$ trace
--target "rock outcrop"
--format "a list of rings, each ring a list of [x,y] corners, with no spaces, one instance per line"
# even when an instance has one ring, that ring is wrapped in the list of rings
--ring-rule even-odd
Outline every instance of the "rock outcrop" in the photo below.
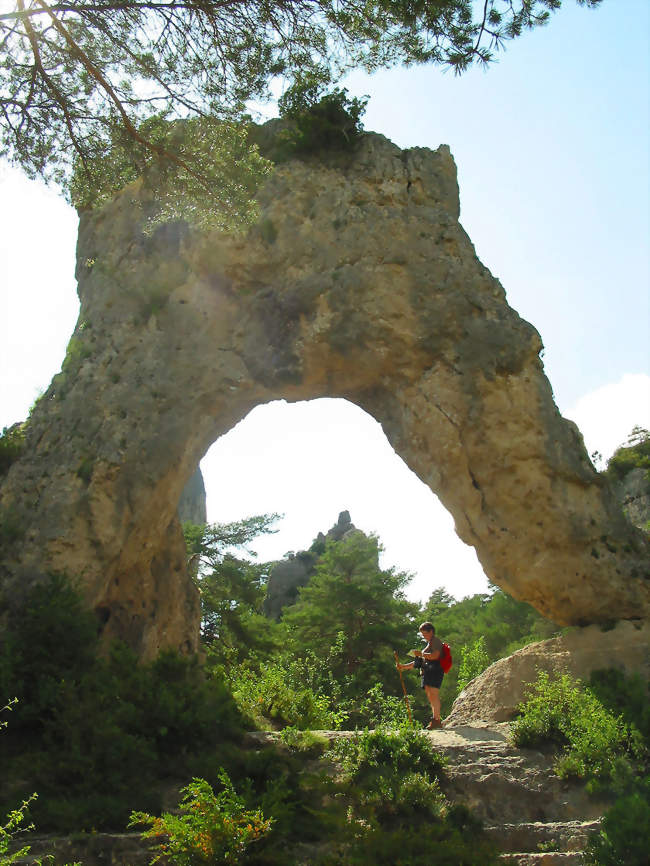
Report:
[[[588,683],[592,671],[607,668],[615,668],[627,674],[639,673],[646,681],[650,681],[650,623],[635,623],[627,621],[606,630],[596,625],[573,630],[561,636],[529,645],[507,657],[495,662],[471,682],[458,696],[446,721],[451,726],[469,724],[499,722],[511,719],[515,716],[518,704],[523,701],[529,684],[535,682],[539,671],[555,674],[567,673]]]
[[[97,612],[107,638],[122,637],[147,658],[165,646],[197,648],[199,600],[188,573],[176,510],[182,490],[207,448],[258,404],[279,398],[294,401],[324,396],[348,398],[378,419],[394,449],[451,511],[460,538],[475,548],[489,579],[559,623],[577,624],[647,616],[650,596],[646,537],[627,521],[613,495],[591,465],[578,429],[559,415],[539,355],[543,343],[535,329],[508,306],[502,286],[480,262],[460,222],[456,169],[448,147],[400,149],[381,136],[366,134],[353,153],[323,155],[278,166],[259,193],[261,218],[246,234],[198,233],[181,224],[166,224],[147,236],[142,229],[152,203],[137,183],[100,209],[81,214],[77,253],[81,312],[63,367],[31,415],[24,455],[12,465],[0,491],[3,595],[10,599],[51,570],[81,579],[88,602]]]
[[[178,506],[178,516],[181,523],[187,522],[198,525],[206,524],[207,520],[207,516],[206,493],[202,474],[200,468],[198,467],[183,489]]]
[[[341,511],[336,524],[325,534],[320,532],[308,550],[299,551],[276,563],[270,571],[264,605],[264,611],[266,615],[276,620],[280,618],[283,608],[294,603],[297,599],[300,587],[307,585],[315,570],[318,559],[328,541],[340,541],[350,532],[358,531],[352,522],[348,511]]]
[[[434,750],[442,754],[446,760],[442,789],[451,802],[466,804],[485,825],[486,830],[503,853],[501,859],[505,866],[580,866],[589,837],[598,830],[600,817],[609,804],[587,793],[583,784],[560,780],[552,771],[553,753],[546,751],[515,748],[508,741],[508,725],[493,724],[450,728],[425,734]],[[30,839],[32,854],[18,862],[23,866],[36,866],[36,857],[54,853],[56,865],[80,860],[87,866],[98,866],[105,863],[128,863],[132,866],[143,866],[151,860],[151,853],[137,834],[88,834],[62,839],[51,837]],[[257,732],[246,736],[252,748],[285,748],[278,733]],[[295,866],[308,866],[315,861],[305,846],[286,850],[286,862]],[[332,766],[324,757],[308,761],[304,772],[312,777],[320,771],[331,776]],[[336,739],[355,736],[353,731],[322,732],[332,744]]]
[[[502,723],[451,726],[447,721],[444,729],[425,733],[433,749],[446,759],[441,787],[450,801],[467,805],[482,822],[500,850],[502,863],[518,866],[580,866],[590,836],[598,830],[601,816],[609,805],[606,798],[588,794],[583,783],[559,779],[553,770],[554,751],[514,747],[509,740],[509,725]],[[248,736],[258,744],[279,744],[280,738],[277,733],[259,732]],[[323,732],[331,740],[356,736],[353,731]]]
[[[650,519],[650,479],[648,469],[634,468],[615,484],[614,489],[628,518],[633,524],[641,529],[647,529]]]

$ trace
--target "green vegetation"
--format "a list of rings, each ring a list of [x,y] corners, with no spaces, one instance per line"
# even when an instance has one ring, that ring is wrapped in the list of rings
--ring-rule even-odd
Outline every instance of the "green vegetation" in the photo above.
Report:
[[[377,69],[401,64],[438,63],[461,73],[474,63],[487,65],[507,42],[544,23],[561,5],[561,0],[492,0],[481,5],[468,0],[438,0],[434,3],[374,0],[361,4],[290,0],[274,5],[261,0],[214,3],[191,0],[181,3],[143,0],[25,4],[20,0],[0,13],[0,155],[21,166],[30,177],[40,176],[64,187],[73,202],[84,208],[104,199],[145,173],[154,189],[166,189],[158,219],[181,218],[200,224],[210,219],[221,227],[236,226],[253,218],[252,191],[269,166],[247,141],[245,111],[250,100],[270,100],[270,83],[281,79],[287,93],[319,101],[318,123],[306,138],[337,128],[348,136],[349,129],[339,123],[340,90],[322,98],[351,68]],[[595,7],[601,0],[577,0],[582,5]]]
[[[427,861],[487,866],[496,862],[494,849],[469,811],[445,799],[444,762],[409,722],[393,655],[418,645],[417,624],[431,618],[442,638],[451,642],[455,662],[441,689],[446,704],[490,662],[529,640],[550,636],[556,627],[500,591],[456,601],[439,588],[421,609],[403,597],[408,575],[379,567],[380,542],[359,532],[313,549],[314,575],[277,622],[262,613],[270,565],[250,560],[250,545],[260,533],[272,532],[277,515],[262,515],[230,524],[184,527],[191,570],[201,594],[203,661],[166,652],[148,664],[139,664],[131,650],[117,643],[98,656],[98,622],[69,581],[58,574],[41,583],[11,609],[0,664],[0,694],[20,697],[10,728],[0,739],[0,814],[7,814],[36,790],[40,796],[24,807],[24,819],[43,831],[121,830],[138,819],[170,863],[245,862],[247,855],[259,866],[289,866],[292,847],[312,846],[314,866],[419,863],[426,847]],[[647,801],[644,772],[650,715],[647,685],[609,671],[595,676],[587,692],[568,679],[540,679],[515,730],[519,743],[552,743],[560,749],[556,767],[561,776],[583,778],[598,793],[630,798],[629,811],[642,828]],[[406,675],[416,727],[430,714],[417,677]],[[241,734],[255,727],[281,731],[275,746],[252,746]],[[326,755],[327,739],[311,731],[344,727],[371,729],[338,740]],[[615,824],[622,807],[617,800],[599,845],[617,846]],[[180,791],[180,811],[162,812],[162,801]]]
[[[350,149],[359,138],[363,129],[361,118],[365,111],[367,99],[349,98],[345,89],[323,94],[322,87],[317,84],[310,88],[300,87],[287,90],[278,102],[281,115],[293,122],[284,131],[279,134],[278,153],[274,155],[275,162],[294,154],[304,155],[321,151],[344,150]]]
[[[157,840],[154,849],[158,852],[151,862],[153,864],[163,859],[179,866],[200,866],[207,863],[238,864],[248,861],[249,847],[270,831],[272,821],[264,818],[260,810],[247,811],[243,798],[237,794],[227,773],[223,770],[218,774],[221,789],[217,795],[205,780],[196,778],[181,791],[182,797],[179,807],[180,814],[165,813],[160,817],[155,817],[143,812],[133,811],[129,821],[129,827],[149,824],[149,829],[143,832],[143,838]]]
[[[0,824],[0,866],[10,866],[28,855],[31,849],[29,845],[18,847],[17,837],[33,829],[33,824],[26,825],[26,819],[30,805],[37,799],[38,795],[33,793],[21,802],[19,806],[10,810],[4,824]],[[0,712],[11,711],[19,701],[15,698],[10,700],[6,706],[2,708]],[[6,721],[0,720],[0,731],[8,726]],[[34,861],[38,866],[43,862],[39,859]],[[82,866],[78,862],[69,866]]]
[[[21,455],[24,451],[25,447],[25,425],[18,423],[8,428],[4,427],[0,436],[0,478],[7,473],[10,467]]]
[[[5,648],[0,659],[0,693],[19,697],[10,729],[3,735],[0,750],[4,778],[0,806],[5,808],[38,790],[39,799],[30,805],[30,815],[40,830],[110,828],[123,826],[135,802],[148,810],[159,806],[160,789],[165,780],[188,777],[205,753],[239,740],[241,728],[246,725],[224,685],[207,679],[195,660],[167,652],[149,665],[138,664],[133,652],[123,645],[115,645],[107,657],[98,657],[98,624],[94,615],[84,607],[78,594],[60,575],[33,589],[20,609],[12,611],[4,636]]]
[[[409,579],[409,574],[379,568],[378,561],[381,548],[376,537],[354,533],[340,541],[328,543],[317,562],[316,569],[308,584],[300,589],[297,602],[284,611],[282,622],[292,649],[296,655],[303,655],[308,648],[317,656],[329,656],[329,666],[335,680],[343,684],[343,694],[348,697],[359,694],[368,685],[396,678],[392,648],[408,645],[409,637],[417,628],[418,607],[405,598],[403,591]]]
[[[62,364],[62,374],[75,374],[85,359],[91,355],[91,351],[89,347],[81,337],[76,336],[72,336],[68,343],[65,357]]]
[[[618,481],[625,477],[632,469],[641,468],[646,470],[646,478],[650,479],[650,431],[636,425],[631,432],[625,445],[620,446],[614,453],[607,463],[606,475],[612,480]]]
[[[472,645],[462,647],[461,662],[458,674],[457,689],[461,691],[476,677],[486,669],[489,665],[489,657],[485,648],[485,638],[482,634]]]
[[[577,777],[586,781],[589,789],[615,801],[604,817],[600,830],[590,841],[584,861],[591,866],[646,866],[650,834],[650,713],[648,709],[649,685],[636,676],[627,678],[619,671],[610,669],[594,672],[589,688],[565,675],[553,679],[541,673],[528,700],[520,708],[521,716],[512,726],[514,743],[521,746],[552,744],[563,749],[556,761],[556,770],[561,777]]]
[[[29,852],[29,846],[23,846],[10,853],[11,842],[19,831],[27,829],[24,825],[27,810],[31,802],[35,799],[37,795],[33,794],[22,802],[21,805],[12,809],[6,817],[4,824],[0,824],[0,866],[10,866]],[[1,712],[10,711],[17,702],[17,699],[12,699],[6,706],[2,707]],[[0,720],[0,730],[6,728],[8,723],[4,720]]]
[[[372,863],[388,866],[417,866],[425,858],[427,863],[439,864],[460,863],[470,866],[489,866],[498,862],[494,845],[483,836],[481,825],[473,819],[467,810],[449,803],[440,788],[444,762],[431,748],[426,736],[412,730],[390,731],[379,729],[355,734],[354,738],[338,740],[330,754],[341,767],[342,773],[338,783],[347,793],[348,831],[335,856],[324,857],[323,863],[356,866]]]
[[[619,798],[611,809],[604,815],[599,833],[590,841],[585,857],[586,866],[647,866],[650,835],[650,780],[646,780],[643,793],[636,792]]]
[[[277,623],[264,615],[263,606],[270,565],[239,556],[258,533],[272,532],[277,515],[261,515],[239,523],[203,527],[185,526],[189,557],[196,568],[203,615],[202,636],[207,655],[207,665],[213,677],[224,679],[243,713],[262,727],[330,728],[404,724],[408,718],[393,655],[420,643],[416,625],[429,618],[435,623],[439,634],[453,646],[454,665],[442,689],[443,713],[447,712],[460,689],[493,661],[534,640],[548,637],[558,630],[530,607],[497,590],[457,602],[442,590],[436,590],[421,610],[402,594],[410,576],[392,569],[379,569],[380,545],[378,539],[358,533],[339,542],[312,548],[316,571]],[[429,708],[416,676],[405,674],[416,719],[428,716]]]
[[[531,694],[521,708],[521,716],[512,724],[511,735],[516,746],[535,746],[545,743],[552,743],[564,749],[554,765],[560,778],[572,777],[588,780],[610,781],[620,758],[627,756],[639,758],[642,748],[641,738],[637,730],[632,729],[605,707],[590,689],[583,687],[566,674],[554,679],[544,672],[540,672],[537,682],[531,688]]]

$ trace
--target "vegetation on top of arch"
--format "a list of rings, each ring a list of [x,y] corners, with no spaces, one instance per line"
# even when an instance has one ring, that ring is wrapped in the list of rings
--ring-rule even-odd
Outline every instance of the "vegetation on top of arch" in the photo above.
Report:
[[[612,480],[621,480],[631,471],[638,468],[647,470],[645,476],[650,481],[650,431],[637,425],[631,431],[625,444],[618,447],[607,463],[606,475]]]
[[[435,63],[462,73],[475,63],[488,65],[507,42],[546,22],[563,0],[365,0],[359,3],[346,0],[223,0],[215,3],[202,0],[13,0],[0,6],[0,155],[21,166],[28,175],[59,183],[75,206],[90,207],[149,170],[166,190],[157,219],[183,218],[190,222],[233,229],[254,219],[253,190],[271,167],[247,141],[244,120],[247,101],[270,99],[270,84],[280,78],[288,92],[310,91],[316,103],[326,95],[346,71],[352,68],[376,69],[400,64]],[[576,0],[581,5],[595,7],[601,0]]]

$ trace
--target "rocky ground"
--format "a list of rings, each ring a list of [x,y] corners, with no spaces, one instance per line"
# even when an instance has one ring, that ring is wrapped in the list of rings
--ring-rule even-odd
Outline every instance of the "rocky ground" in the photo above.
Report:
[[[447,758],[444,791],[451,800],[464,802],[483,820],[489,834],[493,836],[503,851],[502,861],[509,866],[573,866],[582,863],[582,854],[590,834],[597,830],[605,804],[587,795],[583,786],[562,781],[552,771],[552,752],[518,748],[511,745],[508,738],[508,723],[477,723],[425,732],[433,747]],[[17,861],[18,866],[35,866],[36,856],[55,852],[57,865],[79,859],[85,865],[144,866],[150,858],[136,834],[102,834],[66,839],[47,837],[30,840],[33,856]],[[257,732],[249,735],[250,744],[269,745],[282,742],[277,733]],[[320,732],[332,742],[338,738],[355,736],[353,731]],[[310,866],[307,854],[303,866]]]

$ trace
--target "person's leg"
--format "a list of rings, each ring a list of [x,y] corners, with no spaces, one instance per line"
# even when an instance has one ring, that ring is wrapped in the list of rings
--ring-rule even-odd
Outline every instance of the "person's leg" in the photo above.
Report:
[[[425,692],[431,706],[433,718],[439,722],[441,719],[441,707],[439,689],[432,686],[425,685]]]

